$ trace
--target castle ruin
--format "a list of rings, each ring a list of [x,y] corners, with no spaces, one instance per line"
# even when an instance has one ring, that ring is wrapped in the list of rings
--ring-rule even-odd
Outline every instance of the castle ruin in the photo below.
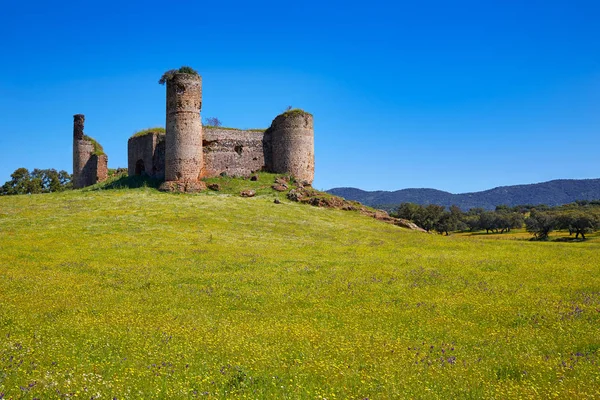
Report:
[[[72,180],[74,189],[82,188],[104,180],[108,177],[108,159],[99,143],[92,138],[84,134],[84,129],[85,117],[81,114],[74,115],[73,134],[73,175]]]
[[[248,176],[257,171],[264,171],[291,175],[303,183],[311,184],[314,178],[314,139],[313,116],[301,110],[289,110],[276,117],[267,130],[243,130],[201,125],[202,94],[202,79],[197,73],[181,72],[183,68],[178,71],[169,71],[165,82],[167,86],[166,105],[166,130],[158,129],[144,131],[134,135],[128,141],[128,174],[132,176],[139,175],[164,180],[160,190],[193,192],[203,189],[204,185],[201,179],[220,175],[235,176]],[[74,181],[76,174],[75,164],[80,165],[81,151],[74,144]],[[97,174],[96,179],[85,180],[80,188],[104,179]],[[78,118],[73,129],[77,130]]]

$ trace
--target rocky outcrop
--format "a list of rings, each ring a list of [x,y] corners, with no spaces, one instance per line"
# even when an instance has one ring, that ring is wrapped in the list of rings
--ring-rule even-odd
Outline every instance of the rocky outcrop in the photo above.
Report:
[[[195,193],[200,192],[206,190],[207,186],[203,181],[191,182],[167,181],[162,183],[159,187],[160,191],[168,192],[187,193]]]
[[[289,191],[287,198],[292,201],[309,204],[314,206],[338,209],[350,211],[357,211],[364,215],[366,215],[381,221],[405,228],[423,232],[427,232],[410,221],[392,217],[385,211],[381,210],[374,210],[367,207],[356,201],[349,201],[339,197],[331,195],[327,193],[318,191],[310,187],[298,187]]]
[[[253,197],[257,194],[256,193],[254,190],[248,189],[250,190],[245,190],[240,193],[240,196],[243,197]]]

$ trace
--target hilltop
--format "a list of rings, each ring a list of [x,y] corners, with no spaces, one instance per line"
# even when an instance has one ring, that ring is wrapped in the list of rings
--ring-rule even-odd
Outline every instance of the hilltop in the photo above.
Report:
[[[430,235],[383,223],[355,211],[316,207],[294,201],[266,187],[249,198],[240,197],[234,185],[245,185],[244,181],[226,178],[219,183],[230,186],[231,193],[210,191],[199,194],[162,193],[143,181],[138,188],[109,189],[107,185],[53,194],[0,196],[0,392],[6,398],[320,398],[593,398],[598,396],[600,278],[599,243],[546,243]]]
[[[554,206],[566,204],[579,200],[593,200],[600,199],[600,179],[561,179],[541,183],[498,187],[486,191],[458,194],[432,189],[405,189],[394,191],[365,191],[355,188],[333,188],[326,192],[351,200],[358,201],[369,206],[390,210],[397,208],[399,204],[407,202],[424,205],[435,204],[446,206],[456,205],[465,210],[478,207],[492,210],[498,205],[505,205],[512,206],[529,204],[533,205],[544,204],[550,206]]]

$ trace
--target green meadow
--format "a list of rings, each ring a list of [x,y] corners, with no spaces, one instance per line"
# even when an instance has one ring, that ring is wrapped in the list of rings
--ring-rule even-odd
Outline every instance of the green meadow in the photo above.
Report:
[[[465,398],[600,398],[600,240],[575,243],[490,240],[483,235],[433,235],[407,230],[349,211],[318,208],[285,200],[285,196],[261,187],[254,198],[211,192],[193,195],[162,193],[146,186],[135,189],[83,190],[49,194],[0,197],[0,399],[248,398],[332,399]],[[232,182],[237,191],[241,181]]]

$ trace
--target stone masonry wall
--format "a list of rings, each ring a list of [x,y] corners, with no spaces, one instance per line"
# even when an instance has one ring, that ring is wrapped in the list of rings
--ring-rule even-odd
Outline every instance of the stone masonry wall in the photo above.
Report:
[[[91,178],[96,176],[96,170],[92,167],[93,163],[91,159],[94,151],[94,147],[92,142],[83,139],[79,140],[74,138],[73,147],[73,186],[76,190],[93,184],[96,182]]]
[[[197,75],[178,73],[167,81],[166,128],[166,150],[165,181],[198,182],[202,165],[202,128],[200,116],[202,97],[201,77]]]
[[[130,139],[128,143],[128,169],[129,175],[143,174],[165,180],[159,189],[167,191],[195,191],[202,190],[203,182],[199,182],[200,178],[217,176],[224,173],[230,176],[247,176],[256,171],[261,170],[292,175],[301,181],[312,183],[314,176],[314,132],[312,115],[301,110],[290,110],[276,117],[267,131],[242,130],[210,127],[203,130],[200,114],[202,103],[202,80],[199,75],[188,73],[175,73],[169,71],[163,78],[167,84],[166,107],[166,132],[164,141],[155,133]]]
[[[73,133],[73,187],[76,189],[86,187],[107,179],[108,175],[108,159],[106,155],[94,155],[95,147],[93,142],[85,139],[84,130],[84,126],[85,118],[83,114],[74,114]]]
[[[137,166],[140,161],[143,163],[145,175],[158,179],[164,179],[165,175],[165,135],[160,133],[151,133],[141,136],[133,137],[128,140],[128,176],[138,175]]]
[[[314,176],[314,135],[311,114],[305,113],[277,117],[270,128],[265,131],[207,127],[203,127],[203,139],[202,143],[203,161],[200,177],[213,177],[224,173],[230,176],[248,176],[254,172],[261,170],[280,173],[291,174],[303,181],[312,183]],[[142,160],[145,175],[158,179],[165,179],[166,157],[166,135],[158,133],[150,133],[146,135],[130,138],[128,142],[128,171],[130,176],[137,175],[136,164]]]
[[[271,168],[267,164],[270,160],[270,135],[266,135],[263,131],[238,130],[209,127],[203,127],[203,150],[204,166],[201,175],[205,177],[212,177],[225,173],[229,176],[249,176],[252,172]]]
[[[94,183],[98,182],[102,182],[108,178],[108,157],[105,155],[101,155],[97,156],[95,154],[92,158],[92,163],[95,167],[95,179]]]
[[[106,155],[94,155],[94,146],[92,142],[87,140],[78,140],[74,145],[74,150],[73,187],[76,189],[86,187],[102,181],[106,180],[108,176],[108,159]]]
[[[73,136],[74,140],[82,140],[84,135],[84,128],[85,116],[82,114],[76,114],[72,117],[74,117],[73,130]]]
[[[271,125],[272,137],[273,172],[280,173],[288,173],[300,180],[312,184],[314,177],[314,139],[313,116],[310,114],[299,110],[284,113],[276,117]]]

